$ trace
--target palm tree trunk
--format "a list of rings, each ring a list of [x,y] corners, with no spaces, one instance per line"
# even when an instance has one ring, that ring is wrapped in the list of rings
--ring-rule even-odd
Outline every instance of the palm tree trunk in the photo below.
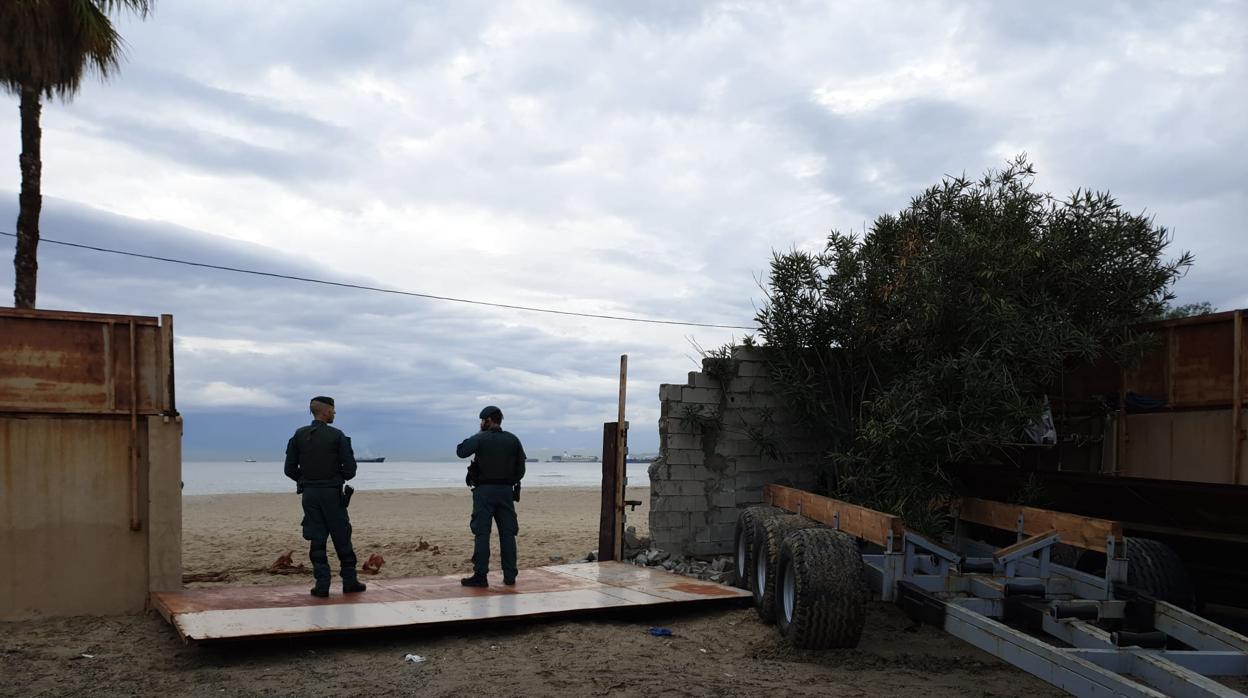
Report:
[[[41,209],[41,131],[40,122],[41,110],[40,95],[37,89],[26,87],[21,92],[20,111],[22,151],[19,158],[21,177],[16,251],[14,259],[15,278],[14,303],[16,308],[34,308],[36,299],[37,261],[37,248],[39,240],[39,220]]]

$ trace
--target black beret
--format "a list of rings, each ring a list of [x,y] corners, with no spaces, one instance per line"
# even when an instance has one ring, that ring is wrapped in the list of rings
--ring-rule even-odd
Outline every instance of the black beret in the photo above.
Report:
[[[501,409],[496,406],[491,405],[484,408],[480,413],[479,419],[484,419],[497,417],[499,419],[503,417]]]
[[[311,398],[311,402],[320,402],[326,404],[330,406],[334,406],[334,402],[333,398],[325,396],[318,396]]]

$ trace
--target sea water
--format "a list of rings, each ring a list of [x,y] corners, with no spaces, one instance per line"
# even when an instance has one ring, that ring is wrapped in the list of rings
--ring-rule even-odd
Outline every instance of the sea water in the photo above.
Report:
[[[183,462],[183,495],[243,493],[292,492],[295,484],[284,476],[282,462]],[[356,477],[349,483],[358,490],[453,488],[465,486],[466,462],[435,462],[387,461],[382,463],[359,463]],[[602,463],[573,463],[538,462],[526,464],[525,487],[597,487],[601,485]],[[627,463],[628,486],[649,486],[647,463]]]

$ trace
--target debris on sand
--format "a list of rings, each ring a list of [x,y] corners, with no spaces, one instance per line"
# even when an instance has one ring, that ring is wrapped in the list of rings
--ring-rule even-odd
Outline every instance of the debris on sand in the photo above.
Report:
[[[637,552],[629,561],[638,566],[660,566],[666,570],[679,574],[717,583],[730,584],[735,583],[735,568],[732,556],[718,556],[710,560],[699,559],[694,557],[674,558],[666,551],[654,548]]]
[[[193,573],[189,573],[183,574],[182,579],[183,584],[198,582],[226,582],[233,581],[233,575],[228,571],[213,571],[215,572]]]
[[[272,574],[287,574],[304,573],[308,571],[307,567],[302,564],[295,564],[293,561],[293,551],[289,550],[279,556],[266,571]]]
[[[385,563],[384,559],[380,554],[372,553],[361,567],[362,571],[371,574],[377,574]]]

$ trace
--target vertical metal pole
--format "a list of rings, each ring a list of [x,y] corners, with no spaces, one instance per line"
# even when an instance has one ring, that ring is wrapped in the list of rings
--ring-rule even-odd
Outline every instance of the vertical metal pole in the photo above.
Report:
[[[111,322],[101,325],[103,333],[104,377],[108,403],[107,408],[111,411],[115,411],[117,407],[116,385],[114,373],[114,359],[112,349],[112,337],[115,325]]]
[[[1231,459],[1232,471],[1228,484],[1248,484],[1248,479],[1242,469],[1242,440],[1243,386],[1244,378],[1242,369],[1244,336],[1243,329],[1243,311],[1237,310],[1234,316],[1234,337],[1232,381],[1232,444]]]
[[[138,453],[137,417],[138,401],[138,386],[136,344],[136,325],[132,318],[128,324],[129,333],[130,401],[130,530],[139,531],[142,527],[139,496],[140,492]]]
[[[616,464],[615,501],[615,520],[616,532],[614,544],[614,560],[623,560],[623,534],[626,473],[627,425],[625,414],[627,378],[627,363],[628,357],[626,353],[620,357],[620,368],[616,448],[615,452]]]

